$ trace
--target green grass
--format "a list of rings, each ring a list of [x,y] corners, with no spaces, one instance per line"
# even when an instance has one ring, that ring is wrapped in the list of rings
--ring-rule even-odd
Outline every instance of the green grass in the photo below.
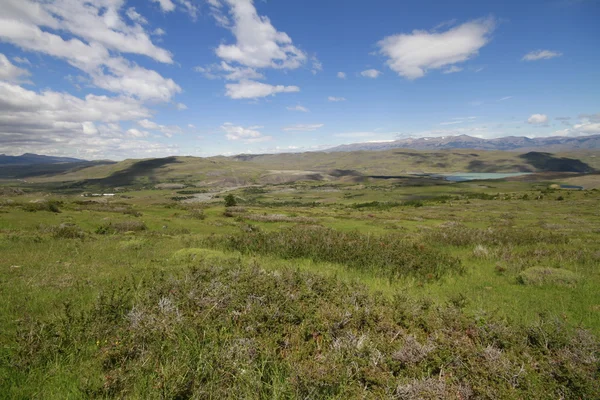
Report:
[[[174,190],[124,191],[114,198],[85,200],[78,196],[44,192],[44,188],[9,191],[0,200],[0,392],[7,398],[394,398],[598,398],[600,314],[600,220],[598,191],[567,192],[547,189],[551,182],[535,183],[494,181],[417,187],[375,183],[298,183],[232,191],[241,206],[226,210],[222,197],[208,204],[184,204],[172,200]]]

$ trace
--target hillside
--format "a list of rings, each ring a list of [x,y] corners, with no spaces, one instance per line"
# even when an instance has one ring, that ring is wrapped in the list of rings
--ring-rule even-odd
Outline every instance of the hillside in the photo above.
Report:
[[[85,162],[86,160],[74,158],[64,157],[58,157],[26,153],[20,156],[11,156],[3,154],[0,154],[0,165],[22,165],[45,164],[68,163],[74,163]]]
[[[403,178],[414,175],[434,173],[477,172],[483,173],[506,172],[552,172],[589,173],[600,169],[600,160],[594,151],[584,151],[557,153],[530,152],[526,153],[472,150],[419,151],[415,150],[388,150],[379,152],[344,152],[326,153],[322,152],[281,154],[249,155],[204,158],[192,157],[170,157],[158,159],[128,160],[113,164],[82,167],[59,173],[29,178],[30,182],[47,183],[69,182],[70,187],[98,186],[113,187],[136,185],[146,186],[166,182],[203,186],[219,186],[230,187],[254,184],[273,184],[306,180],[319,181],[361,181],[372,178]]]

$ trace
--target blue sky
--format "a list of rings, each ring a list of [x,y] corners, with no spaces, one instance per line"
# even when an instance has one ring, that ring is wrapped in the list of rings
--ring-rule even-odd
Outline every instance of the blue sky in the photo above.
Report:
[[[0,153],[15,154],[31,152],[96,159],[115,159],[183,155],[204,155],[318,150],[344,143],[466,134],[486,138],[509,136],[591,135],[600,133],[600,0],[461,1],[323,0],[93,0],[0,0]]]

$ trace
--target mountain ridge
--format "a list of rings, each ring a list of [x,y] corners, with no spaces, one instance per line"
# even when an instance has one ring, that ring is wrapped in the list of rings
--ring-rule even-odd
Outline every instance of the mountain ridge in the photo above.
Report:
[[[490,139],[479,138],[463,134],[454,136],[410,138],[400,139],[389,142],[366,142],[340,145],[323,151],[328,152],[373,151],[380,151],[401,148],[416,150],[439,150],[462,149],[506,151],[516,151],[520,152],[531,151],[563,151],[585,149],[600,149],[600,135],[595,135],[575,137],[557,136],[530,138],[522,136],[512,136]]]
[[[25,153],[19,156],[13,156],[2,154],[0,154],[0,165],[26,165],[47,164],[70,163],[76,163],[87,162],[87,160],[80,159],[68,157],[58,157],[54,156],[40,155],[32,153]]]

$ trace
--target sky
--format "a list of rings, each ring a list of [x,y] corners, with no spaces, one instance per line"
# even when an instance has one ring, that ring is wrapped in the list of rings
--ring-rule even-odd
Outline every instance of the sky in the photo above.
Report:
[[[501,1],[391,0],[113,0],[0,0],[0,153],[15,155],[32,153],[93,159],[149,158],[176,155],[198,156],[313,151],[350,143],[465,134],[483,138],[510,136],[576,136],[600,134],[600,0],[505,0]]]

